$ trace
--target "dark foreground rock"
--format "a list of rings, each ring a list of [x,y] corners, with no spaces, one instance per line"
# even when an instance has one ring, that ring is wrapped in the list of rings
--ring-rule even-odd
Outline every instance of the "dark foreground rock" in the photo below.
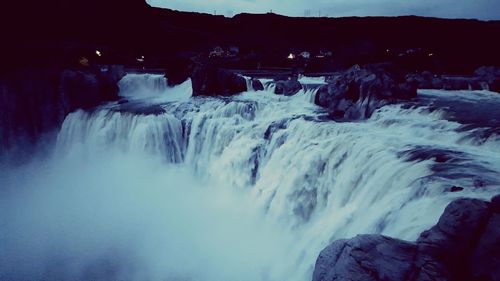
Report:
[[[402,280],[415,281],[448,280],[454,281],[467,280],[476,281],[490,280],[495,281],[500,280],[500,229],[500,196],[496,196],[491,202],[474,199],[459,199],[449,204],[436,225],[430,229],[422,233],[416,242],[407,242],[379,235],[361,235],[351,239],[339,240],[331,244],[321,252],[317,260],[313,276],[313,281],[339,281],[344,280],[354,281],[358,280],[363,281],[398,281]]]
[[[213,66],[199,64],[195,66],[191,75],[193,91],[193,96],[231,96],[246,91],[247,89],[246,79],[242,76],[227,70],[221,69]]]
[[[390,69],[391,65],[368,65],[364,67],[355,66],[330,80],[328,84],[321,87],[318,91],[315,100],[316,104],[325,108],[329,111],[331,118],[338,119],[355,120],[369,118],[376,109],[384,105],[401,100],[408,100],[416,97],[416,84],[407,82],[403,77]]]

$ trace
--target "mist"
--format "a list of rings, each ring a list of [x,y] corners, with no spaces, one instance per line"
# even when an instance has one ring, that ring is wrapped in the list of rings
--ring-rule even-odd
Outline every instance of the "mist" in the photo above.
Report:
[[[241,191],[236,192],[220,183],[196,180],[189,170],[181,165],[175,166],[163,163],[157,157],[115,151],[89,156],[83,151],[67,155],[58,155],[20,167],[0,171],[0,205],[2,209],[0,216],[0,280],[274,280],[280,272],[276,265],[282,265],[293,238],[276,224],[268,223],[260,211],[252,207]]]

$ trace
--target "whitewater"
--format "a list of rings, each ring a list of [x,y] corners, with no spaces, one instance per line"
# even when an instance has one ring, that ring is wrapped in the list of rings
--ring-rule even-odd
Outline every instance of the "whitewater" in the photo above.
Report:
[[[419,91],[419,101],[388,105],[377,110],[369,120],[350,122],[334,122],[325,111],[314,104],[315,86],[290,97],[273,95],[273,82],[265,79],[265,91],[248,91],[232,97],[192,97],[191,81],[168,88],[164,76],[151,74],[127,74],[120,83],[121,102],[108,103],[88,111],[79,110],[67,116],[58,135],[54,150],[49,157],[37,157],[29,164],[0,171],[1,194],[0,261],[0,280],[235,280],[246,281],[311,280],[314,263],[320,251],[334,240],[372,232],[413,241],[424,230],[435,224],[447,204],[458,197],[489,199],[500,192],[500,141],[497,124],[492,117],[481,118],[479,109],[469,114],[462,110],[481,103],[500,104],[500,94],[484,91]],[[324,79],[302,77],[302,83],[322,84]],[[464,188],[458,192],[451,192],[453,187]]]

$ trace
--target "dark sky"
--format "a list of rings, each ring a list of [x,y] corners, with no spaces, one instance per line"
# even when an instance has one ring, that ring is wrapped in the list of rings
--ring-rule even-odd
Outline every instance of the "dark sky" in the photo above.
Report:
[[[243,12],[260,13],[272,11],[281,14],[293,16],[334,16],[381,16],[413,15],[451,18],[461,18],[500,19],[500,0],[146,0],[150,5],[186,11],[192,11],[221,14],[228,16]]]

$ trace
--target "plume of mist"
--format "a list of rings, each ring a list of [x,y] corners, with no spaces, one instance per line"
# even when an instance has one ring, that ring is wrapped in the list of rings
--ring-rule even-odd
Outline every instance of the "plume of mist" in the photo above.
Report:
[[[183,167],[167,165],[149,156],[110,152],[99,156],[85,157],[83,152],[77,156],[55,156],[48,160],[6,170],[0,171],[0,207],[0,280],[241,280],[266,280],[270,274],[269,267],[285,258],[290,239],[277,227],[265,221],[261,213],[252,208],[241,192],[232,191],[230,187],[215,183],[198,181]]]

